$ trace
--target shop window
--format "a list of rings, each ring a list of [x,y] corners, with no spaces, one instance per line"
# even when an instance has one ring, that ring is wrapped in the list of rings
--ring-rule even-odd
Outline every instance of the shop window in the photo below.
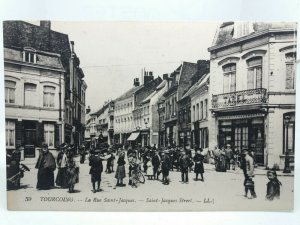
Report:
[[[35,102],[37,96],[36,92],[37,86],[36,84],[30,83],[25,83],[24,86],[24,99],[25,105],[30,106],[32,106],[36,104],[36,100]]]
[[[15,122],[11,120],[6,120],[6,147],[9,148],[14,148],[15,146]]]
[[[228,64],[223,66],[223,91],[224,93],[235,92],[236,90],[236,64]]]
[[[15,94],[16,86],[16,82],[12,81],[10,81],[6,80],[5,83],[5,103],[15,103]]]
[[[255,57],[248,60],[247,61],[248,70],[247,77],[247,89],[251,89],[262,88],[262,57]]]
[[[294,52],[290,53],[288,53],[284,56],[286,56],[286,89],[294,89],[295,87],[295,71],[296,53]]]
[[[55,87],[49,86],[44,86],[43,99],[43,106],[46,107],[52,107],[50,108],[54,107],[54,103],[55,91]]]
[[[44,141],[48,146],[50,148],[54,148],[54,124],[49,123],[45,123],[44,126]]]

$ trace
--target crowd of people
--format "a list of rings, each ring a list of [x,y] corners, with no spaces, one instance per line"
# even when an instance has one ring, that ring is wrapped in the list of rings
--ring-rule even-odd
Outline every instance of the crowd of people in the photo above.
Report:
[[[252,152],[244,147],[241,152],[233,150],[229,145],[220,149],[216,146],[213,151],[204,150],[200,148],[193,150],[189,148],[185,149],[180,147],[170,147],[157,149],[156,144],[152,147],[144,147],[138,146],[134,148],[130,147],[124,148],[120,147],[116,148],[109,147],[105,148],[90,147],[88,150],[84,144],[79,148],[80,164],[84,163],[87,154],[90,168],[89,173],[91,177],[92,189],[93,193],[101,191],[100,185],[103,171],[103,161],[106,161],[105,173],[109,174],[113,173],[116,180],[116,184],[114,188],[127,186],[124,181],[128,167],[128,185],[136,186],[133,176],[137,170],[143,171],[143,176],[147,177],[149,181],[154,180],[158,180],[164,185],[169,185],[170,181],[169,176],[169,172],[174,170],[181,173],[181,183],[185,184],[189,183],[189,173],[193,171],[195,175],[194,180],[204,182],[204,163],[208,158],[214,160],[215,168],[216,172],[225,172],[230,169],[235,170],[237,166],[243,170],[244,178],[245,197],[250,198],[256,198],[255,188],[253,179],[254,175],[254,158]],[[74,187],[79,181],[79,166],[75,159],[76,153],[74,146],[66,144],[61,145],[56,159],[48,149],[47,145],[43,143],[35,168],[38,169],[36,189],[41,190],[47,190],[56,187],[68,189],[69,193],[75,193]],[[266,199],[272,200],[275,198],[279,198],[281,182],[277,179],[277,172],[271,169],[267,174],[268,179]],[[8,161],[13,169],[20,160],[19,157],[15,157],[11,160],[12,156],[8,155]],[[55,179],[54,172],[58,168],[57,174]],[[19,150],[13,154],[19,156]],[[115,166],[115,160],[117,165]]]

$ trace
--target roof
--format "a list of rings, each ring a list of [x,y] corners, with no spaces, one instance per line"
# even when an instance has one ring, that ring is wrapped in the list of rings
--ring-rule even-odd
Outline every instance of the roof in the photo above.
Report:
[[[233,40],[238,40],[239,38],[271,29],[281,29],[279,28],[286,29],[292,29],[296,30],[297,26],[297,24],[293,22],[275,22],[271,23],[261,22],[223,22],[225,23],[221,24],[216,33],[213,41],[212,46],[216,46],[226,44],[235,41]]]
[[[126,99],[130,97],[137,91],[142,88],[143,88],[144,85],[142,85],[140,86],[134,87],[130,89],[126,92],[114,100],[115,101],[120,101]]]
[[[191,84],[191,79],[197,72],[197,65],[196,63],[184,62],[183,61],[182,66],[180,73],[178,88],[177,93],[178,91],[178,99],[182,99],[181,98],[186,91],[190,88]]]
[[[180,100],[181,100],[189,96],[194,93],[197,89],[207,82],[210,76],[210,74],[209,73],[204,75],[200,78],[202,79],[197,80],[199,81],[197,82],[192,86],[191,87],[183,96]]]
[[[63,65],[65,69],[69,68],[69,59],[71,55],[71,52],[68,35],[51,30],[46,28],[22,21],[3,21],[3,39],[4,47],[16,47],[18,48],[31,47],[37,50],[48,52],[56,53],[61,55],[61,60]]]

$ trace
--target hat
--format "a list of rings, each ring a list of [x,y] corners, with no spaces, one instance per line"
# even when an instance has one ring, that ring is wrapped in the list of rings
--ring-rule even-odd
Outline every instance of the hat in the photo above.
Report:
[[[225,145],[228,147],[231,147],[231,145],[229,144]]]
[[[48,148],[48,145],[45,143],[43,143],[42,146],[44,148]]]

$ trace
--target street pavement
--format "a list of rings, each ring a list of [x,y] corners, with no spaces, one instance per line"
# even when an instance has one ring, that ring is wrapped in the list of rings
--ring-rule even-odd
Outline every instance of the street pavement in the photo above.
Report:
[[[114,173],[109,174],[102,172],[101,192],[92,193],[92,187],[89,169],[88,160],[83,164],[79,164],[79,156],[75,159],[80,167],[79,183],[75,185],[76,192],[72,194],[68,193],[67,189],[56,188],[46,191],[40,191],[36,190],[37,174],[37,169],[34,168],[35,163],[35,159],[27,159],[22,162],[30,168],[30,172],[26,172],[21,181],[22,189],[9,191],[8,194],[17,196],[21,193],[22,198],[26,196],[32,196],[37,199],[43,196],[70,196],[78,198],[83,201],[97,197],[101,198],[104,196],[108,198],[118,196],[128,199],[133,198],[137,201],[140,201],[143,206],[138,203],[136,207],[132,207],[131,210],[139,211],[144,209],[154,211],[161,209],[164,202],[165,204],[165,210],[175,210],[177,206],[182,210],[254,210],[291,210],[293,207],[294,176],[279,176],[279,180],[282,182],[281,191],[281,198],[272,202],[265,200],[267,179],[266,175],[262,175],[267,172],[257,168],[258,174],[254,178],[255,188],[257,195],[257,199],[248,199],[244,197],[244,190],[243,183],[244,179],[242,171],[239,169],[226,172],[216,172],[213,165],[205,164],[204,182],[194,180],[195,175],[193,171],[189,173],[189,184],[181,183],[181,173],[176,171],[170,171],[170,185],[163,185],[161,181],[153,180],[146,180],[145,184],[139,184],[138,187],[132,187],[128,185],[128,174],[125,179],[126,187],[115,187],[116,181],[114,177]],[[182,200],[187,202],[187,207],[181,208],[185,204],[176,205]],[[116,210],[112,205],[106,207],[106,210]],[[126,174],[128,171],[128,163],[126,163]],[[176,199],[176,203],[172,204],[173,199]],[[105,160],[102,165],[106,168]],[[195,203],[188,205],[189,201]],[[156,205],[158,200],[161,205]],[[55,178],[56,176],[57,170],[55,170]],[[166,199],[165,203],[162,198]]]

